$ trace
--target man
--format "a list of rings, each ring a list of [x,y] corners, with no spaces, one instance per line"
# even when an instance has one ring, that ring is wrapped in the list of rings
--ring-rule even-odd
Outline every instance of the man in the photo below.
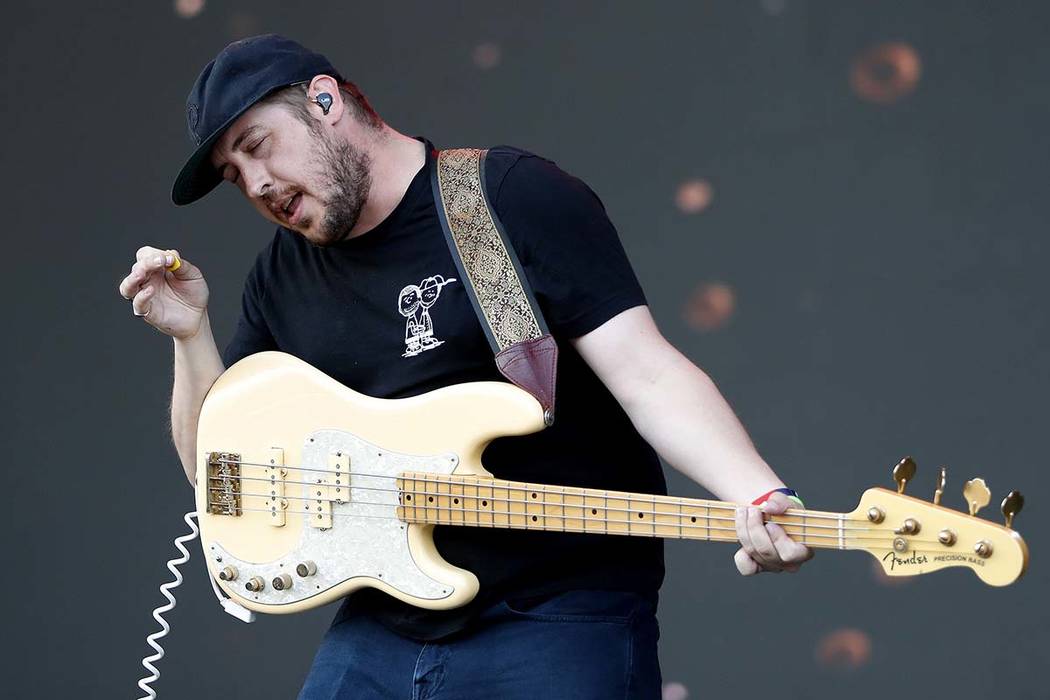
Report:
[[[279,227],[248,273],[236,335],[220,357],[207,316],[208,289],[200,270],[183,257],[177,270],[167,271],[178,252],[143,246],[119,290],[145,322],[174,338],[173,438],[189,480],[195,482],[195,428],[204,396],[225,367],[253,352],[277,349],[297,355],[360,393],[395,399],[470,380],[501,380],[462,281],[450,285],[456,270],[440,228],[427,174],[435,153],[428,141],[402,135],[383,122],[356,87],[343,79],[325,58],[281,37],[269,35],[233,43],[205,68],[189,96],[188,123],[197,148],[175,182],[174,202],[189,204],[225,180],[238,188],[262,216]],[[784,512],[794,495],[761,458],[712,381],[661,337],[603,205],[587,186],[543,159],[512,147],[496,147],[486,157],[485,189],[509,236],[560,350],[557,422],[536,435],[495,440],[485,452],[485,465],[500,478],[663,494],[665,487],[657,455],[724,500],[747,504],[766,496],[765,512]],[[300,697],[557,698],[657,697],[661,689],[657,653],[656,597],[663,575],[662,544],[655,539],[463,528],[437,528],[436,545],[449,562],[478,573],[482,588],[476,600],[461,609],[437,612],[412,608],[370,588],[347,597],[318,652]],[[812,553],[751,507],[738,509],[735,526],[742,546],[734,558],[740,574],[796,570]],[[426,327],[411,331],[417,305],[425,306]],[[438,328],[441,344],[428,335]]]

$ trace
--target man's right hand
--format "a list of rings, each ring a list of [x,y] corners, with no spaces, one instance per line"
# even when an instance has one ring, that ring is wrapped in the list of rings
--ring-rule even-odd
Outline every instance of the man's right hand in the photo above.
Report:
[[[120,282],[119,289],[121,296],[132,302],[132,312],[152,326],[172,337],[185,340],[193,337],[198,331],[207,306],[209,291],[200,269],[179,255],[178,251],[145,246],[136,251],[136,260],[127,276]],[[174,262],[174,256],[180,258],[181,264],[174,272],[165,269]]]

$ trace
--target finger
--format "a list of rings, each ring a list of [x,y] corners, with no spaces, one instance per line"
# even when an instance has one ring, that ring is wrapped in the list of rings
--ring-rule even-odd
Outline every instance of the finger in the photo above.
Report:
[[[766,513],[773,514],[781,514],[791,508],[797,508],[797,504],[792,501],[785,495],[778,492],[773,492],[769,497],[762,505]]]
[[[135,262],[129,273],[121,282],[118,288],[121,295],[126,299],[130,300],[139,290],[150,274],[150,270],[147,265],[142,262]]]
[[[152,268],[163,266],[173,272],[178,271],[184,262],[179,254],[177,250],[171,249],[167,250],[161,249],[151,246],[142,246],[136,252],[136,260],[139,262],[149,262]]]
[[[147,286],[138,292],[132,300],[132,306],[134,315],[141,317],[146,316],[150,311],[152,302],[153,290],[153,286]]]
[[[738,570],[741,575],[746,576],[754,575],[759,572],[759,566],[747,553],[742,547],[734,554],[734,561]]]
[[[178,271],[182,265],[181,255],[174,249],[170,249],[165,252],[167,254],[165,259],[166,269],[171,272],[174,273]]]
[[[202,277],[201,271],[190,262],[182,257],[178,250],[172,249],[165,252],[165,266],[166,270],[172,277],[182,280],[194,279]]]
[[[132,267],[130,274],[123,280],[118,288],[122,296],[126,299],[131,299],[148,281],[151,275],[155,274],[163,268],[164,264],[164,256],[155,256],[141,261],[136,262]]]
[[[742,507],[736,509],[735,514],[735,526],[738,540],[739,540],[744,551],[748,556],[753,558],[754,550],[746,524],[746,509]]]
[[[812,550],[806,546],[794,541],[778,523],[767,523],[765,527],[772,543],[778,553],[780,559],[784,564],[793,563],[802,563],[812,557]]]
[[[166,251],[152,246],[141,246],[136,252],[136,260],[141,261],[154,258],[158,255],[163,255]]]
[[[118,292],[123,299],[131,300],[138,287],[140,280],[139,276],[134,270],[130,273],[119,282],[118,287]]]
[[[780,570],[784,564],[766,529],[762,511],[757,508],[747,508],[746,523],[747,532],[754,550],[752,557],[761,567],[773,570]]]

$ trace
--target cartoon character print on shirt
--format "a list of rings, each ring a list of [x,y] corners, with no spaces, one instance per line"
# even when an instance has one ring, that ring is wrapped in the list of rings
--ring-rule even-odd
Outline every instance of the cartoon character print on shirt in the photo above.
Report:
[[[440,274],[423,279],[418,285],[412,284],[403,288],[399,294],[398,301],[399,312],[406,317],[406,325],[405,336],[406,350],[402,357],[414,356],[440,345],[445,342],[434,337],[433,323],[429,311],[439,297],[442,287],[458,280],[452,278],[445,280]]]

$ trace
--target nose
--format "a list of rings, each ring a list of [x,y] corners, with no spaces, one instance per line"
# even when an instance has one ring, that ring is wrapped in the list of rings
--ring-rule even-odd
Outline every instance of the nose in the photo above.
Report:
[[[254,198],[264,198],[267,192],[272,186],[271,178],[264,168],[259,165],[252,165],[242,170],[246,191],[249,197]]]

